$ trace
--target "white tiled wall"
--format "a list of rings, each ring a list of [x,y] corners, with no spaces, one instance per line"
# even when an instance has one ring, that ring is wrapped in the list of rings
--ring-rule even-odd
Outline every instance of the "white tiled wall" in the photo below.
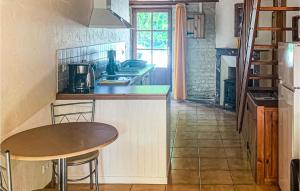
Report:
[[[107,50],[116,50],[116,60],[120,62],[124,61],[127,57],[126,56],[126,42],[119,42],[117,43],[99,44],[95,45],[70,48],[57,50],[57,91],[60,92],[66,88],[68,83],[69,73],[67,65],[69,64],[73,64],[87,61],[92,62],[96,65],[96,78],[99,77],[100,73],[105,70],[106,65],[108,60],[107,59]]]

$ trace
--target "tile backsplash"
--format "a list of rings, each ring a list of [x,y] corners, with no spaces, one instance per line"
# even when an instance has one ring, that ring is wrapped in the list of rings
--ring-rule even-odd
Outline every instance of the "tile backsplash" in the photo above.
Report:
[[[116,50],[116,58],[117,62],[121,62],[126,60],[126,42],[119,42],[117,43],[99,44],[95,45],[78,47],[72,48],[61,49],[57,50],[57,91],[62,92],[68,85],[69,75],[68,64],[74,64],[79,63],[87,61],[95,63],[95,70],[96,78],[99,78],[102,72],[105,71],[106,65],[108,61],[107,56],[107,51],[112,50]]]

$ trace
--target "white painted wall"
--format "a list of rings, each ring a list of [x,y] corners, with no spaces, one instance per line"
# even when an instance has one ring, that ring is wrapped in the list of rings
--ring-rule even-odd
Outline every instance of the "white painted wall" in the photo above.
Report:
[[[220,0],[216,5],[216,48],[224,48],[228,47],[231,48],[235,48],[237,44],[236,38],[234,36],[234,4],[239,3],[243,3],[245,0]],[[271,12],[260,12],[259,26],[271,26],[271,16],[272,16]],[[257,43],[271,43],[271,33],[267,31],[263,32],[261,30],[258,34]],[[296,15],[300,15],[300,11],[296,12],[287,12],[287,19],[286,21],[287,27],[291,27],[291,18]],[[287,6],[300,7],[300,1],[296,0],[287,0]],[[262,2],[262,6],[272,6],[272,0],[266,0]],[[287,32],[287,41],[291,43],[291,32]]]
[[[237,3],[242,3],[245,1],[243,0],[220,0],[216,5],[216,47],[219,48],[236,48],[237,46],[237,41],[235,36],[234,38],[234,5]]]
[[[0,0],[1,32],[1,72],[0,76],[1,80],[1,100],[0,104],[1,110],[1,139],[17,131],[35,127],[49,122],[50,115],[48,110],[50,102],[55,101],[56,87],[56,50],[64,48],[123,41],[129,46],[130,34],[129,30],[95,29],[91,29],[86,27],[91,11],[92,0],[13,0]],[[14,182],[14,190],[19,191],[27,191],[43,187],[50,181],[49,176],[50,170],[45,174],[41,174],[41,163],[29,163],[17,162],[13,164]],[[128,6],[123,6],[121,15],[129,14]],[[118,0],[122,5],[129,0]]]

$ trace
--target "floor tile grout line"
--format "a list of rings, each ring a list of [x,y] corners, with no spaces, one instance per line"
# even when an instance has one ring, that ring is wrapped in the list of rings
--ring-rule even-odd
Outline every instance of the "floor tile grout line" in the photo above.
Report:
[[[220,135],[220,139],[222,143],[222,147],[221,148],[225,151],[226,148],[238,148],[236,147],[225,147],[224,144],[224,140],[235,140],[233,139],[225,139],[223,138],[225,137],[221,136],[224,132],[228,132],[226,130],[221,132],[220,127],[222,125],[222,126],[227,126],[227,125],[225,125],[224,124],[226,120],[219,120],[219,116],[215,116],[217,117],[215,119],[211,119],[209,120],[222,121],[222,124],[221,124],[218,121],[217,125],[204,125],[207,126],[216,126],[218,127],[218,131],[217,131]],[[179,148],[184,148],[188,147],[189,148],[197,148],[198,153],[199,157],[199,171],[201,174],[201,163],[200,165],[201,158],[199,152],[200,148],[203,148],[198,146],[200,145],[198,144],[200,139],[195,139],[196,142],[197,140],[197,147],[183,146],[182,147],[180,146]],[[196,106],[197,124],[199,121],[199,106]],[[176,132],[178,132],[178,128],[182,128],[180,127],[185,125],[179,125],[179,123],[177,123],[176,127]],[[230,159],[226,156],[227,166],[228,164],[228,160]],[[192,119],[181,119],[186,121],[190,120],[194,120]],[[199,185],[200,187],[199,189],[201,190],[201,181]],[[203,131],[196,131],[197,133],[201,132],[200,133]],[[176,140],[178,137],[178,135],[176,135]],[[215,110],[215,111],[220,112],[219,110]],[[233,126],[232,125],[228,125],[229,126]],[[186,139],[184,140],[188,140],[190,139]],[[174,148],[176,148],[175,146],[174,144]],[[222,118],[225,119],[227,118]],[[188,132],[190,131],[185,131]],[[212,147],[215,148],[217,147]],[[197,126],[196,124],[195,126]],[[232,132],[231,130],[230,132]],[[205,140],[204,138],[203,140]],[[240,149],[240,146],[239,147]]]

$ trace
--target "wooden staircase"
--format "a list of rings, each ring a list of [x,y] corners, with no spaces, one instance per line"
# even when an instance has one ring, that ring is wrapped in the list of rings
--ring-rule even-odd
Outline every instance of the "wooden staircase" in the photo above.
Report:
[[[277,91],[278,87],[278,76],[277,72],[278,58],[278,42],[285,42],[285,33],[296,29],[288,28],[285,26],[286,14],[287,11],[300,11],[300,7],[286,7],[286,0],[273,0],[273,6],[262,6],[263,0],[245,0],[244,5],[243,23],[241,33],[239,53],[237,61],[237,109],[238,113],[237,126],[239,132],[241,132],[242,128],[245,109],[247,93],[249,91],[258,91],[262,90]],[[264,26],[259,26],[259,16],[261,12],[272,12],[272,27]],[[258,31],[266,31],[271,33],[270,44],[260,44],[256,43]],[[267,60],[259,59],[258,61],[254,56],[255,52],[262,53],[268,53],[272,59]],[[262,72],[261,67],[269,67],[268,71],[271,70],[271,73],[266,74]],[[269,84],[266,86],[261,86],[263,80],[268,82],[263,84]],[[250,80],[258,83],[250,83],[253,87],[249,87]],[[254,84],[259,84],[258,86],[252,85]]]

